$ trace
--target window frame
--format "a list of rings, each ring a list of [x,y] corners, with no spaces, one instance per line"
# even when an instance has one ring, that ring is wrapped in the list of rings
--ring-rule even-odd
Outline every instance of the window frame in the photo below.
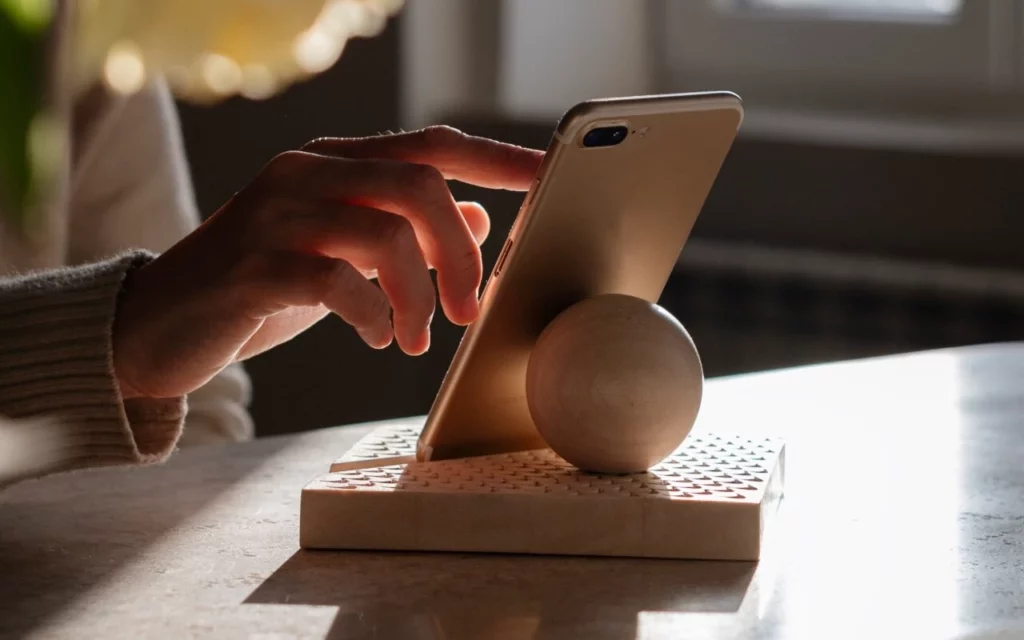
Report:
[[[727,11],[715,7],[721,0],[658,0],[652,5],[651,26],[659,52],[658,90],[665,91],[732,89],[744,98],[749,116],[743,128],[747,134],[821,140],[831,143],[993,150],[1004,151],[1024,148],[1024,92],[1022,86],[1024,7],[1016,0],[965,1],[958,16],[943,20],[837,19],[803,11],[747,10]],[[884,131],[886,136],[869,134]]]

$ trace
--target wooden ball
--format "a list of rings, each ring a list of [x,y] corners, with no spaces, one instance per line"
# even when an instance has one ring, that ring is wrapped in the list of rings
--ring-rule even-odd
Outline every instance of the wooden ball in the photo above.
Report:
[[[631,296],[612,294],[587,299],[562,312],[546,327],[532,350],[527,371],[527,403],[536,428],[553,450],[580,470],[609,473],[639,473],[650,469],[676,450],[692,429],[702,400],[703,372],[699,355],[689,334],[677,320],[660,306]]]

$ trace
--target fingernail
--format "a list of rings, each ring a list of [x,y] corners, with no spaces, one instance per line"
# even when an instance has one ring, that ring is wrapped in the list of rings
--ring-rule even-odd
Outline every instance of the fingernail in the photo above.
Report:
[[[423,355],[429,349],[430,343],[430,331],[429,327],[426,327],[406,346],[402,348],[408,355],[415,356]]]
[[[430,344],[430,326],[417,323],[413,324],[410,317],[400,317],[395,327],[395,337],[402,351],[408,355],[420,355],[428,349]]]

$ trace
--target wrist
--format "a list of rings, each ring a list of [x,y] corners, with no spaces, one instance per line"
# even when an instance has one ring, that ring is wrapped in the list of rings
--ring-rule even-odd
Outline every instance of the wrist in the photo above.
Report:
[[[130,356],[138,353],[138,347],[131,348],[130,332],[134,325],[133,316],[134,301],[140,288],[138,282],[140,272],[146,267],[143,263],[131,267],[127,270],[117,297],[111,335],[112,364],[115,380],[122,399],[128,400],[147,396],[131,382],[130,372],[136,368]]]

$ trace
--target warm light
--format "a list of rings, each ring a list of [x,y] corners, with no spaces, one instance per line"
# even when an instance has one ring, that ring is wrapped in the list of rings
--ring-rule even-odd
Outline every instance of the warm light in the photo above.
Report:
[[[277,83],[274,78],[274,76],[267,67],[259,65],[250,65],[245,68],[242,73],[242,81],[240,91],[241,95],[250,99],[264,99],[270,97],[277,89]]]
[[[342,51],[343,43],[336,38],[331,37],[321,29],[315,28],[302,33],[297,39],[294,48],[294,53],[297,62],[302,70],[308,73],[318,73],[324,71],[336,62]]]
[[[353,15],[352,6],[347,3],[341,2],[329,2],[324,8],[318,19],[318,27],[328,33],[339,33],[350,27]]]
[[[916,355],[805,367],[716,380],[706,386],[701,412],[693,432],[767,433],[787,440],[786,486],[776,531],[762,561],[782,563],[781,575],[775,577],[760,564],[744,600],[744,614],[761,619],[783,638],[937,638],[954,628],[961,611],[960,594],[962,481],[961,423],[965,398],[961,359],[947,352]],[[676,621],[677,638],[689,630]],[[762,611],[762,598],[771,598],[773,605]]]
[[[219,94],[226,94],[238,90],[242,83],[242,73],[238,64],[230,58],[219,54],[211,53],[203,56],[200,66],[201,77],[212,92]]]
[[[217,0],[212,3],[201,0],[77,0],[74,25],[76,50],[72,54],[74,91],[81,92],[100,79],[119,94],[130,94],[142,88],[151,77],[166,76],[176,97],[208,105],[236,94],[255,99],[268,97],[335,65],[349,39],[378,35],[405,0]],[[38,0],[0,0],[0,7],[13,2],[24,13],[34,11]]]
[[[317,28],[333,37],[347,37],[353,34],[372,33],[379,29],[378,23],[382,21],[382,15],[367,11],[366,8],[357,3],[340,1],[334,1],[327,4],[318,19]]]
[[[141,52],[135,44],[124,40],[112,46],[106,58],[104,69],[104,77],[107,84],[115,91],[122,94],[130,94],[139,90],[145,82],[146,74],[145,66]]]

